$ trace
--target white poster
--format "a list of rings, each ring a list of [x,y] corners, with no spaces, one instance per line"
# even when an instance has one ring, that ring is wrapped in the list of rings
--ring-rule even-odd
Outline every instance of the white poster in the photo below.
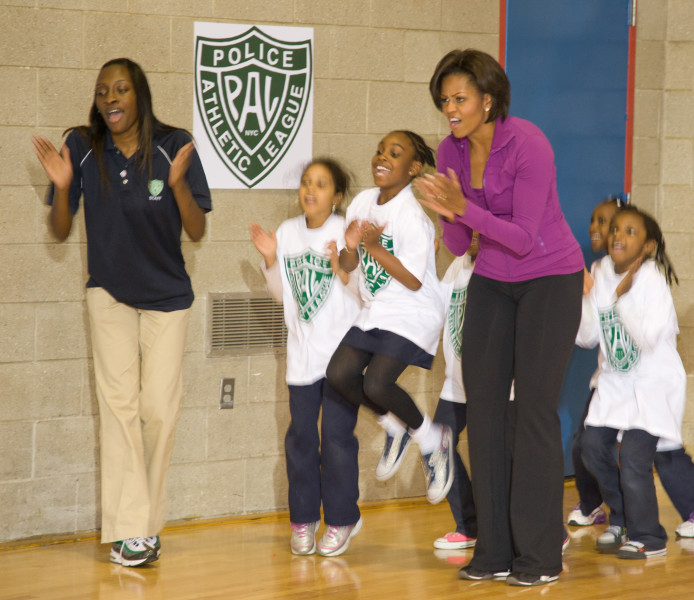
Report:
[[[194,27],[195,47],[195,87],[193,132],[210,188],[220,189],[297,189],[302,169],[312,158],[313,93],[313,28],[196,22]]]

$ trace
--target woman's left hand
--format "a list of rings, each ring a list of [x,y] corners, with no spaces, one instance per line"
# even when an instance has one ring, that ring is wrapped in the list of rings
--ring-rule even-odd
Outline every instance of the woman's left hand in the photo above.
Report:
[[[185,180],[185,175],[190,165],[192,154],[195,149],[194,142],[191,141],[180,148],[170,166],[168,182],[170,188],[175,189],[181,182]]]
[[[456,173],[449,168],[446,175],[438,172],[434,175],[428,174],[415,180],[414,185],[422,196],[419,200],[422,205],[432,210],[452,222],[456,216],[464,216],[467,205],[467,201],[463,193]]]

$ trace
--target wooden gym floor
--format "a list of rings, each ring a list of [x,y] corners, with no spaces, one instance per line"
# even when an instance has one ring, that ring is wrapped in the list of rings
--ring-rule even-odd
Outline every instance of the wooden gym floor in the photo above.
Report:
[[[691,600],[694,596],[694,539],[676,539],[674,530],[681,520],[658,484],[662,521],[670,537],[667,556],[639,561],[598,554],[593,547],[604,526],[570,529],[571,543],[564,555],[564,571],[556,583],[532,588],[514,587],[495,581],[470,582],[457,579],[457,570],[471,558],[471,551],[435,551],[432,540],[453,528],[447,504],[432,506],[420,499],[363,505],[364,526],[343,556],[333,558],[292,556],[289,547],[289,529],[287,513],[200,523],[177,524],[167,528],[162,535],[162,560],[141,568],[124,568],[108,562],[108,546],[99,544],[96,536],[57,543],[47,540],[0,545],[0,600],[145,599],[149,600],[284,599],[328,598],[337,600],[377,599],[386,600],[460,598],[473,600],[495,598],[552,598],[564,600]],[[565,515],[577,500],[577,494],[572,482],[566,482]]]

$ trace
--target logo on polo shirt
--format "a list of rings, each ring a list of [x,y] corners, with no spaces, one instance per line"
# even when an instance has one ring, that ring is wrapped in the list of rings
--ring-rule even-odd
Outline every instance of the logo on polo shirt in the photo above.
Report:
[[[157,201],[161,200],[161,193],[164,187],[164,181],[157,179],[151,179],[148,185],[148,189],[150,193],[149,200],[152,201]]]
[[[196,36],[195,85],[197,108],[207,136],[218,156],[231,173],[248,188],[253,188],[273,171],[291,147],[309,106],[312,77],[312,39],[297,42],[280,40],[253,26],[239,35],[222,39]]]
[[[362,247],[360,252],[361,268],[365,278],[365,286],[372,296],[375,296],[378,291],[386,287],[390,282],[392,278],[382,266],[379,262],[375,260],[371,254]],[[381,234],[379,242],[389,253],[394,254],[393,245],[393,239],[391,235]]]
[[[629,335],[626,331],[614,305],[608,309],[599,311],[601,330],[602,335],[605,342],[607,362],[617,371],[628,372],[638,364],[640,357],[640,352]]]
[[[299,319],[309,322],[320,310],[327,300],[334,277],[330,259],[324,255],[318,253],[309,248],[302,254],[285,257],[284,261],[286,273],[292,293],[298,308]]]

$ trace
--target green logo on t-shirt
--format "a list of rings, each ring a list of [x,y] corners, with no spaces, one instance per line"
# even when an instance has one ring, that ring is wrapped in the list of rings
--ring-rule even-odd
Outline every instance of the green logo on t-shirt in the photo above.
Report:
[[[309,322],[320,310],[328,297],[334,277],[329,257],[315,252],[310,248],[302,254],[284,257],[284,264],[286,273],[292,293],[298,308],[299,319]]]
[[[375,260],[371,254],[362,247],[360,254],[362,274],[364,274],[366,287],[373,297],[380,290],[384,288],[388,285],[392,278],[380,264]],[[393,237],[381,233],[380,240],[380,244],[390,253],[394,255],[393,244]]]
[[[605,342],[606,350],[606,357],[610,365],[616,370],[624,372],[628,372],[638,364],[640,357],[640,352],[626,331],[614,305],[608,309],[599,311],[602,335]]]
[[[457,288],[453,290],[446,317],[447,328],[450,342],[456,357],[461,358],[462,334],[462,327],[464,314],[466,303],[466,297],[467,287]]]

